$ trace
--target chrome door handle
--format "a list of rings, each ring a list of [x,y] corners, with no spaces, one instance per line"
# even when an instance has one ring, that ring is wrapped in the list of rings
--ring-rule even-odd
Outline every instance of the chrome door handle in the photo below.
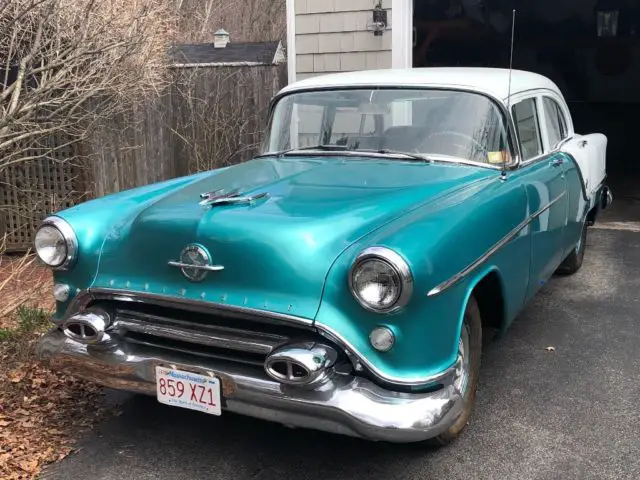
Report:
[[[555,159],[550,162],[550,164],[551,166],[556,167],[561,166],[564,162],[564,160],[562,159]]]

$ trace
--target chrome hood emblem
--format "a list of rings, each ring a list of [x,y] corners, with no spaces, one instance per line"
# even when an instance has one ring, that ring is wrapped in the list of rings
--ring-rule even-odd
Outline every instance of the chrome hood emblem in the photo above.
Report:
[[[200,194],[201,201],[198,203],[203,206],[210,206],[228,204],[226,205],[235,204],[241,204],[246,203],[251,204],[260,199],[266,198],[270,195],[266,192],[265,192],[251,196],[247,196],[241,195],[238,189],[235,189],[224,194],[222,189],[214,191]]]
[[[209,272],[214,271],[221,271],[225,267],[221,265],[212,265],[210,253],[203,247],[196,244],[192,244],[186,246],[181,252],[179,261],[172,260],[167,263],[171,266],[180,268],[184,276],[189,280],[193,282],[200,282],[205,279]]]

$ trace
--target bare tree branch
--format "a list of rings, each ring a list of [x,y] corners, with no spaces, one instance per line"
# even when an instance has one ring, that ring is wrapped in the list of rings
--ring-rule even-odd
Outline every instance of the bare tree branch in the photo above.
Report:
[[[3,0],[0,9],[0,57],[2,64],[0,91],[0,172],[4,167],[34,157],[29,148],[29,143],[58,131],[71,138],[84,138],[83,128],[90,128],[98,115],[105,118],[152,93],[157,92],[165,81],[166,51],[172,40],[175,22],[171,7],[164,0],[112,0],[105,2],[90,0]]]

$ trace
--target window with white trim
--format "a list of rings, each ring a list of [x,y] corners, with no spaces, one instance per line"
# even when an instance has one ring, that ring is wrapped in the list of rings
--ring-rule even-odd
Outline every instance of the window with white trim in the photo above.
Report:
[[[545,120],[548,134],[549,148],[551,151],[557,144],[568,136],[567,125],[562,109],[556,101],[550,97],[545,96],[543,100],[545,115]]]
[[[528,160],[542,154],[542,147],[540,127],[538,116],[537,106],[535,98],[529,98],[515,104],[512,108],[512,111],[522,150],[523,161]]]

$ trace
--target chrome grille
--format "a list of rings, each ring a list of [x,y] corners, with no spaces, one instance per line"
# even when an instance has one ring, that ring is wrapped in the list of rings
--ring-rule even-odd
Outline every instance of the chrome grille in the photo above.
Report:
[[[211,315],[174,308],[159,307],[152,305],[112,301],[99,303],[100,306],[112,312],[115,319],[110,332],[130,343],[229,361],[262,366],[267,356],[278,347],[293,341],[317,338],[318,334],[307,326],[302,325],[298,328],[290,325],[281,325],[265,321],[258,321],[253,317],[247,318]]]
[[[267,355],[277,347],[288,340],[287,336],[255,332],[233,328],[210,325],[203,325],[151,315],[141,318],[139,313],[128,311],[118,311],[116,318],[115,329],[119,332],[133,332],[144,335],[164,338],[206,346],[221,348],[238,351]]]

